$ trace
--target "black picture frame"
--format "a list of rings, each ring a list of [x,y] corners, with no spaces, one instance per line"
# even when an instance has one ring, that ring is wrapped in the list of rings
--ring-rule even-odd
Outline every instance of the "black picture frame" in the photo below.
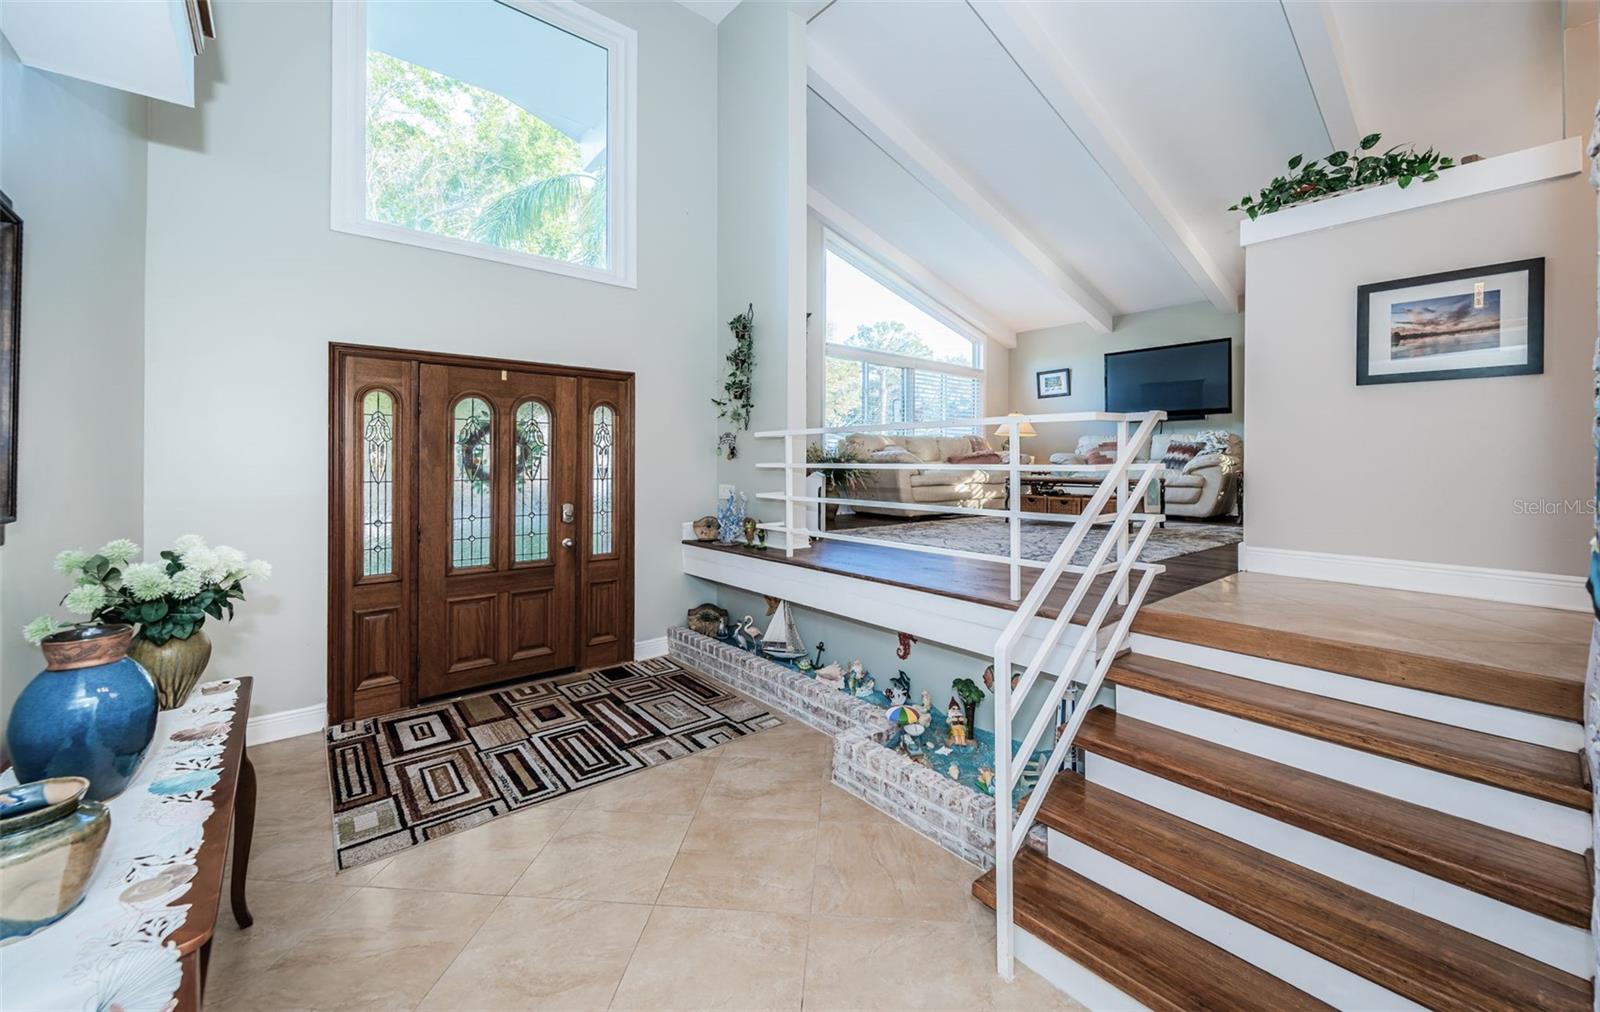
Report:
[[[1424,275],[1359,286],[1357,290],[1356,358],[1356,382],[1357,386],[1539,374],[1543,374],[1544,328],[1544,258],[1540,257]],[[1519,272],[1526,273],[1527,311],[1526,361],[1518,364],[1372,374],[1370,366],[1370,308],[1373,294],[1442,283]]]
[[[1060,368],[1058,369],[1036,371],[1036,397],[1040,399],[1069,396],[1071,395],[1071,368]],[[1063,377],[1063,389],[1056,393],[1045,393],[1044,388],[1044,377],[1058,374]]]
[[[6,194],[0,191],[0,544],[4,543],[5,526],[17,520],[18,433],[19,405],[23,223]]]

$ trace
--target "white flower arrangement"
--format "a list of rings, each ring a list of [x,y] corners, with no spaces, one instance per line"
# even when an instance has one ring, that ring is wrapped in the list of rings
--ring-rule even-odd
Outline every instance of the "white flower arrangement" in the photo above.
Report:
[[[171,639],[187,639],[204,624],[206,618],[232,619],[235,601],[243,601],[245,580],[265,581],[271,574],[270,565],[230,546],[209,547],[199,535],[186,535],[178,539],[173,549],[160,552],[160,561],[135,562],[141,548],[128,538],[108,542],[95,554],[73,549],[61,552],[54,563],[58,572],[73,579],[75,584],[62,599],[63,608],[86,619],[79,624],[104,623],[138,624],[138,637],[159,646]],[[74,627],[45,615],[24,626],[23,636],[36,644],[51,635]]]

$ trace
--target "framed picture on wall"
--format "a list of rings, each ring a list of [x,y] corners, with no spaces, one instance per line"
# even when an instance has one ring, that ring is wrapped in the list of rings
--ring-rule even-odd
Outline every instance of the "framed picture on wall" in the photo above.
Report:
[[[4,193],[0,193],[0,544],[4,543],[5,526],[17,519],[18,407],[22,244],[22,222]]]
[[[1046,398],[1067,396],[1071,394],[1071,370],[1067,368],[1036,372],[1036,394],[1038,398]]]
[[[1356,347],[1357,385],[1533,374],[1543,372],[1543,257],[1359,286],[1358,291]]]

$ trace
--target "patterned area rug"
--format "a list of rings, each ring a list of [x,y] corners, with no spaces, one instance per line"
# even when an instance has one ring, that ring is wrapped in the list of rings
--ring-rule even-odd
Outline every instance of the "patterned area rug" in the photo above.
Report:
[[[1009,524],[1005,519],[986,517],[958,517],[954,518],[895,523],[849,531],[850,535],[877,540],[933,546],[1002,556],[1009,555]],[[1156,562],[1207,549],[1240,543],[1243,535],[1243,526],[1234,524],[1170,523],[1153,531],[1141,556],[1143,562]],[[1022,523],[1023,558],[1042,562],[1049,561],[1071,530],[1071,524],[1024,519]],[[1105,526],[1097,526],[1088,532],[1074,557],[1073,564],[1086,565],[1105,537]]]
[[[555,797],[679,758],[783,723],[765,709],[662,657],[590,671],[549,677],[329,728],[325,731],[334,803],[333,829],[338,868],[351,868]]]

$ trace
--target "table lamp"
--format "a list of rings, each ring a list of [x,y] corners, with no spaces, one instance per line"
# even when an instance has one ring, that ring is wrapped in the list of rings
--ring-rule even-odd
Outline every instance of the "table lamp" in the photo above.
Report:
[[[1016,426],[1016,434],[1018,438],[1029,438],[1037,435],[1036,431],[1030,422],[1024,421]],[[1010,412],[1007,417],[1022,417],[1022,413],[1018,412]],[[1010,439],[1009,436],[1005,439],[1004,448],[1009,450]]]

